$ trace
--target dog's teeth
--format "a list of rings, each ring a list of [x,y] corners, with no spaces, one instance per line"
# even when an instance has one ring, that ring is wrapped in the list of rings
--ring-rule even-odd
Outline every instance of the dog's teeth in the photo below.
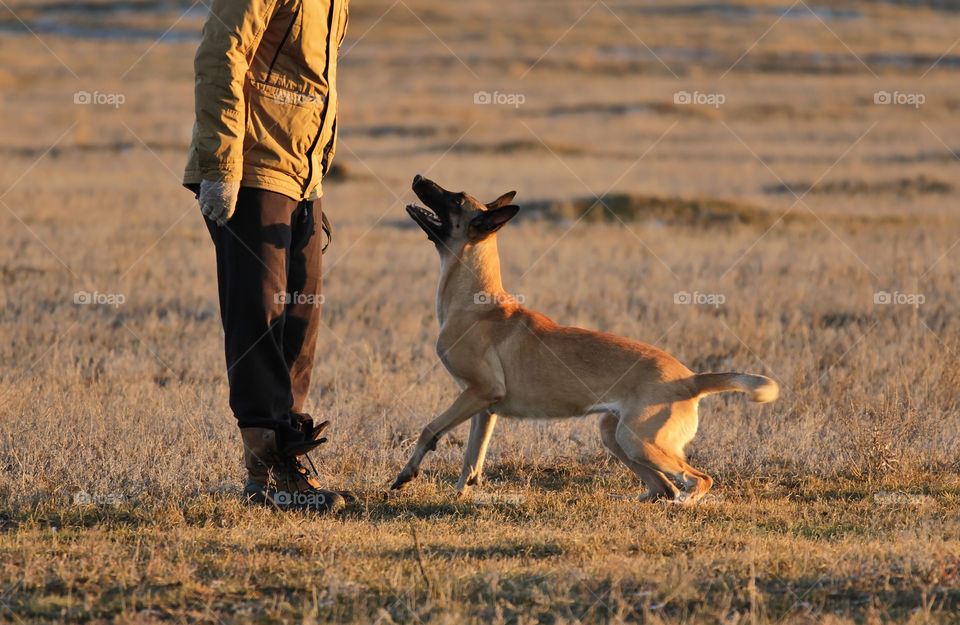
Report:
[[[443,223],[441,219],[431,210],[415,204],[408,205],[408,209],[412,211],[422,219],[437,228],[442,227]]]

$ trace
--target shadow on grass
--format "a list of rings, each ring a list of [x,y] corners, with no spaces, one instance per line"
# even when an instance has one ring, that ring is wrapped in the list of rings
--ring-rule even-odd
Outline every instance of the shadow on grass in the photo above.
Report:
[[[499,516],[504,520],[524,520],[551,512],[542,506],[568,494],[579,502],[584,495],[613,490],[638,491],[643,487],[631,474],[600,458],[586,461],[560,459],[550,464],[502,461],[487,470],[485,482],[462,500],[452,498],[457,473],[442,469],[422,477],[429,488],[391,493],[385,490],[363,493],[360,502],[349,506],[334,518],[349,521],[387,522]],[[252,514],[263,514],[264,508],[242,504],[238,492],[190,493],[165,498],[153,496],[130,498],[117,505],[78,505],[57,496],[27,504],[0,500],[0,535],[27,528],[47,530],[134,528],[166,526],[229,526],[243,523]],[[828,503],[857,516],[868,510],[879,511],[918,510],[952,504],[960,495],[956,479],[934,482],[888,480],[872,483],[850,477],[824,478],[789,473],[746,477],[733,474],[717,474],[717,490],[727,503],[745,505],[752,501],[784,498],[801,506]],[[836,539],[850,534],[861,535],[865,529],[844,515],[828,524],[800,519],[793,523],[769,518],[766,529],[821,539]],[[313,513],[266,509],[269,513],[306,519],[317,518]]]
[[[197,493],[168,499],[151,496],[125,499],[122,503],[104,505],[71,503],[60,498],[53,498],[30,504],[19,505],[10,503],[0,506],[0,533],[17,531],[28,527],[59,531],[73,529],[106,529],[175,526],[203,526],[213,524],[222,525],[235,521],[249,507],[236,495],[229,493]]]
[[[563,555],[563,549],[555,543],[531,544],[516,542],[491,545],[468,547],[446,546],[424,546],[422,550],[424,557],[430,560],[475,561],[480,565],[505,560],[531,560],[538,561],[551,559]],[[399,561],[408,561],[417,557],[415,547],[402,549],[384,550],[381,556]]]

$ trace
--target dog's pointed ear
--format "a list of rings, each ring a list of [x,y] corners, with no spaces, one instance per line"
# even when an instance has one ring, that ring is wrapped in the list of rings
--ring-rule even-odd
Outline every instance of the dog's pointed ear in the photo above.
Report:
[[[488,209],[495,209],[507,206],[512,201],[516,194],[516,191],[511,191],[502,195],[495,200],[487,204],[486,205]]]
[[[483,236],[491,234],[498,230],[517,214],[519,210],[519,206],[513,205],[505,206],[491,209],[482,212],[473,219],[470,224],[470,229]]]

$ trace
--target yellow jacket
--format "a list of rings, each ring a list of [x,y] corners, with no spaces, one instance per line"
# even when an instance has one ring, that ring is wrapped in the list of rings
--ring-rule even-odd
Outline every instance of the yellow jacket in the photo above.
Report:
[[[196,119],[183,184],[193,187],[203,179],[240,181],[242,185],[278,192],[297,200],[320,198],[320,180],[331,164],[335,152],[337,109],[336,75],[338,50],[347,29],[349,0],[214,0],[203,28],[203,36],[195,58],[195,101]]]

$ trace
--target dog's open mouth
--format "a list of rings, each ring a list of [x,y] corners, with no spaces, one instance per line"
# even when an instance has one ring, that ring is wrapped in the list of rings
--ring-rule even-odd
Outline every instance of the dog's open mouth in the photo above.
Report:
[[[429,226],[438,232],[444,225],[438,215],[431,210],[414,204],[410,204],[405,208],[411,217],[422,226]]]
[[[416,205],[412,204],[405,207],[408,213],[427,235],[428,239],[435,243],[439,244],[444,238],[449,227],[441,216],[432,210]]]

